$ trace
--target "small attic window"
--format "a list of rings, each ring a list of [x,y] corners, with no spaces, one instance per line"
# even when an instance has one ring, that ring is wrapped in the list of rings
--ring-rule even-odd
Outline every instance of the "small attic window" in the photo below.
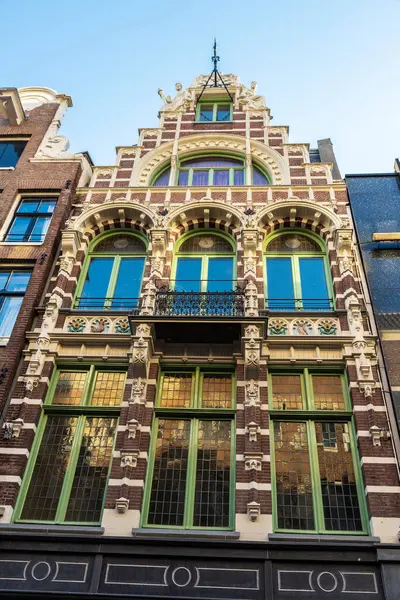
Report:
[[[232,121],[232,103],[226,102],[202,102],[197,105],[196,117],[196,121],[201,122],[227,122]]]

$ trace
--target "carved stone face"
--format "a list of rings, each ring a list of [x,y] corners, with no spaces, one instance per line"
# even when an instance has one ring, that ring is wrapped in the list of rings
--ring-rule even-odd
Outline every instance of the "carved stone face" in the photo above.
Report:
[[[178,82],[178,83],[175,84],[175,88],[178,93],[182,91],[182,84]]]

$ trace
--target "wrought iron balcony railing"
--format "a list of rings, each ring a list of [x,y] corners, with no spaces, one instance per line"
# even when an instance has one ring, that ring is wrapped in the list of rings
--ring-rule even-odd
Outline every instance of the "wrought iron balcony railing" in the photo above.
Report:
[[[288,311],[286,312],[295,311],[330,311],[334,309],[334,304],[332,299],[295,299],[291,298],[271,299],[266,298],[264,307],[270,311]]]
[[[130,312],[139,312],[140,302],[140,298],[120,298],[116,297],[110,298],[95,298],[79,297],[75,299],[74,306],[75,309],[84,310],[118,310]]]
[[[237,286],[232,285],[232,281],[206,282],[204,286],[212,289],[209,291],[191,291],[190,287],[197,287],[201,289],[203,282],[196,282],[184,281],[174,282],[170,281],[170,286],[159,286],[156,293],[154,314],[158,316],[185,316],[202,317],[206,316],[225,317],[245,316],[245,291],[244,287]],[[221,287],[221,291],[218,291],[218,287]]]

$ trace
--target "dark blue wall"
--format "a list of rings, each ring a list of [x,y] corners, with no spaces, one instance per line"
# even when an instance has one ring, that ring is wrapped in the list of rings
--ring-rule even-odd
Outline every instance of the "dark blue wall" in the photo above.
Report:
[[[400,312],[400,243],[372,242],[372,233],[395,232],[400,232],[400,178],[398,174],[383,174],[376,176],[346,176],[347,186],[366,273],[368,279],[374,307],[376,312]]]

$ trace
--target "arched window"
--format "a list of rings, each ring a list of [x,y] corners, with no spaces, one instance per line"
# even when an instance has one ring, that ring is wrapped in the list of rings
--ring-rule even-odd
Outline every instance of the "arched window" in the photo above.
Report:
[[[294,231],[275,234],[266,244],[266,289],[267,307],[271,310],[329,310],[333,308],[331,297],[329,291],[330,287],[327,272],[325,252],[322,245],[313,236]]]
[[[119,232],[103,236],[90,250],[82,274],[82,280],[78,290],[75,306],[80,309],[94,309],[129,310],[138,306],[146,253],[146,244],[140,236],[129,232]]]
[[[196,233],[185,239],[178,247],[175,258],[174,290],[182,292],[190,291],[195,292],[215,292],[232,291],[234,286],[234,268],[235,252],[232,242],[226,237],[217,233],[205,231]]]
[[[233,158],[226,156],[204,156],[185,160],[180,162],[176,183],[179,186],[240,186],[246,183],[245,177],[246,169],[244,159]],[[266,176],[257,166],[253,165],[252,170],[252,185],[268,185],[269,182]],[[170,178],[170,166],[158,175],[154,183],[155,186],[167,186]]]

